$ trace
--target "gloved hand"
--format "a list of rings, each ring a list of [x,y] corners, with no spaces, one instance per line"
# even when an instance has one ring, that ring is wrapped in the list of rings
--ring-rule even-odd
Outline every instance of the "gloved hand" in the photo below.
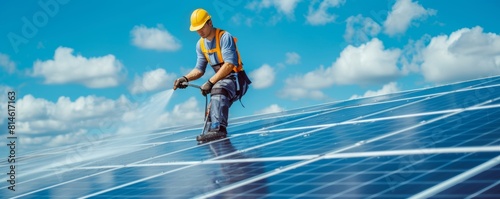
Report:
[[[209,81],[211,80],[209,80],[201,86],[201,91],[203,96],[205,96],[210,93],[212,88],[214,84]]]
[[[179,88],[183,89],[187,87],[187,85],[188,79],[184,76],[181,77],[176,80],[175,80],[173,88],[175,91],[178,87]],[[182,83],[187,83],[185,84]]]

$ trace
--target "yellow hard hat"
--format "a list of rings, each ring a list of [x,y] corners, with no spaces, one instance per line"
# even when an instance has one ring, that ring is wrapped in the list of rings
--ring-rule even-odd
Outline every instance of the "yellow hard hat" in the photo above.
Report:
[[[196,31],[202,28],[209,19],[211,19],[211,17],[207,11],[201,8],[199,9],[194,10],[191,16],[191,22],[190,31]]]

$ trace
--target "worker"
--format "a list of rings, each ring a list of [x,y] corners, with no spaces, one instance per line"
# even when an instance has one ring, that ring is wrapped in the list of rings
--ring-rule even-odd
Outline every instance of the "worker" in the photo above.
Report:
[[[187,74],[175,80],[173,89],[188,87],[186,83],[200,78],[205,74],[207,65],[209,63],[215,72],[201,87],[201,91],[204,96],[210,93],[209,118],[211,122],[207,134],[210,136],[218,136],[225,137],[227,134],[228,119],[229,109],[234,101],[239,100],[249,86],[237,82],[251,83],[245,73],[243,78],[244,82],[236,79],[241,76],[239,72],[243,72],[243,65],[236,44],[236,38],[226,31],[214,27],[211,17],[207,11],[203,9],[195,9],[191,15],[191,20],[190,31],[196,31],[201,37],[196,45],[197,61],[195,67]],[[242,92],[241,88],[245,89]]]

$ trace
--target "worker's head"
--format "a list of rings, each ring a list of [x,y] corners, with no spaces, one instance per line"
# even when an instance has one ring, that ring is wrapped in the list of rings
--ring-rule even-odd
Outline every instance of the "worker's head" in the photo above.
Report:
[[[211,22],[211,17],[207,11],[201,8],[199,9],[194,10],[191,16],[191,22],[190,31],[197,31],[200,36],[203,37],[207,37],[213,27],[212,20]]]

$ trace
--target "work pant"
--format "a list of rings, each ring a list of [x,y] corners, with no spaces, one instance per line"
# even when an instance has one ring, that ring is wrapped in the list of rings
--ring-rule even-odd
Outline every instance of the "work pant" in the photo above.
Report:
[[[210,115],[211,123],[210,130],[218,130],[220,126],[227,127],[228,125],[228,119],[229,109],[231,106],[236,94],[236,80],[233,78],[226,78],[216,82],[212,89],[211,99],[210,104]],[[220,92],[220,89],[223,89],[227,92]],[[216,91],[219,90],[219,92]]]

